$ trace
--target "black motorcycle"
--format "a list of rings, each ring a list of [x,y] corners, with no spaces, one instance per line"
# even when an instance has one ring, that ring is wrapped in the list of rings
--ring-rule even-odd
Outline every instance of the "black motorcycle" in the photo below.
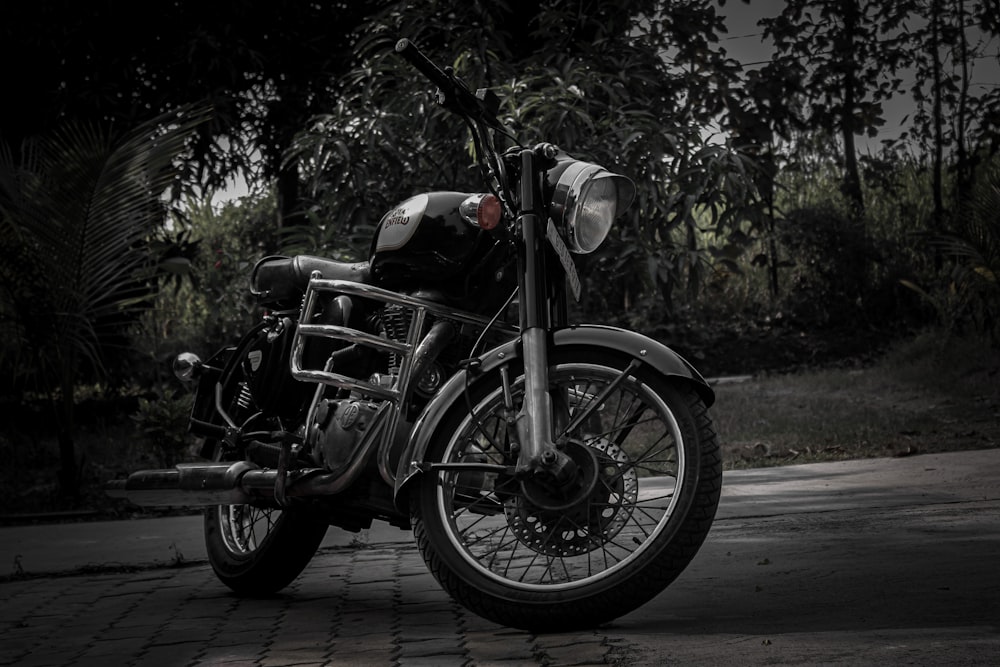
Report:
[[[240,594],[269,594],[289,584],[309,563],[330,525],[357,532],[377,519],[411,531],[431,572],[454,599],[481,616],[505,625],[537,632],[588,628],[632,611],[662,591],[691,561],[708,533],[718,505],[722,475],[718,442],[707,411],[715,395],[697,371],[663,344],[629,330],[569,322],[569,304],[582,288],[571,254],[593,252],[634,197],[634,183],[597,165],[571,158],[550,144],[497,148],[509,135],[497,118],[500,100],[490,91],[471,92],[452,72],[439,69],[406,39],[395,49],[438,87],[441,104],[468,122],[489,193],[430,192],[409,198],[380,219],[367,262],[348,264],[313,256],[267,257],[254,267],[250,286],[265,311],[261,321],[237,344],[204,361],[186,352],[174,361],[177,377],[197,384],[189,429],[204,439],[201,455],[210,461],[139,472],[109,484],[108,493],[142,505],[204,506],[207,553],[218,579]]]

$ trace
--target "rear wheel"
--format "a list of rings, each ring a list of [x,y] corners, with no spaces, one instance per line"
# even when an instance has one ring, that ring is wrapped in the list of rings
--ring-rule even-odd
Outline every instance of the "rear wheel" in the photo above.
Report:
[[[329,525],[293,508],[284,510],[250,505],[221,505],[206,508],[204,522],[205,539],[208,558],[218,578],[237,593],[249,595],[267,595],[284,588],[300,574],[317,550]],[[292,337],[286,321],[265,320],[246,335],[228,361],[219,381],[224,386],[222,400],[231,417],[246,431],[284,431],[283,423],[295,423],[309,394],[302,383],[297,383],[286,374],[287,358]],[[242,460],[247,453],[241,449],[225,450],[220,441],[206,442],[207,454],[218,460]]]
[[[223,505],[207,508],[205,512],[205,538],[209,560],[218,578],[237,593],[249,595],[267,595],[284,588],[300,574],[314,555],[325,535],[328,525],[293,511],[256,507],[249,505]]]
[[[719,501],[722,474],[719,447],[704,402],[687,383],[672,380],[646,367],[626,373],[628,360],[597,347],[555,351],[550,358],[550,383],[559,440],[579,468],[575,483],[554,488],[538,480],[519,480],[503,473],[466,471],[426,474],[419,482],[413,502],[413,530],[423,556],[442,586],[458,601],[484,617],[503,624],[533,631],[561,631],[591,627],[634,610],[663,590],[692,560],[709,531]],[[485,376],[471,388],[472,416],[465,405],[456,406],[443,422],[429,454],[430,461],[514,464],[498,377]],[[516,403],[523,393],[523,377],[512,385]]]

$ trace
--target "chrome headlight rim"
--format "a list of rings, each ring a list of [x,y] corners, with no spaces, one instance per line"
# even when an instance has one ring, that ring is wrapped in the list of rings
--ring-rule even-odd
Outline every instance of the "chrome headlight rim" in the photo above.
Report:
[[[567,164],[558,175],[554,187],[551,208],[552,216],[559,222],[564,223],[567,234],[566,242],[570,251],[579,254],[588,254],[600,247],[609,233],[615,218],[627,209],[634,197],[635,187],[630,179],[610,171],[599,165],[583,161],[567,160]],[[610,212],[596,219],[592,216],[581,215],[581,211],[585,209],[596,185],[606,185],[609,181],[613,186],[613,202],[605,200],[599,203],[612,204]]]

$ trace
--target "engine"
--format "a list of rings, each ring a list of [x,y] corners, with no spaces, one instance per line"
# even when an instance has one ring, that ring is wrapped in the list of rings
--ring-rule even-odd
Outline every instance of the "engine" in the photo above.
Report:
[[[346,399],[323,399],[318,404],[312,421],[308,428],[308,441],[312,448],[312,453],[318,464],[332,471],[337,471],[351,461],[359,443],[373,423],[379,405],[370,402],[350,398]]]

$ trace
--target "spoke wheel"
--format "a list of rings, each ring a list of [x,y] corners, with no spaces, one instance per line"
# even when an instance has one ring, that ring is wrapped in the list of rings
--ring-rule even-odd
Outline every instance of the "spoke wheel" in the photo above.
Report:
[[[218,579],[237,593],[248,595],[269,595],[283,588],[293,581],[307,565],[323,540],[328,527],[326,522],[316,520],[294,508],[285,510],[242,504],[207,507],[204,514],[204,533],[208,558]],[[253,425],[265,431],[280,428],[280,420],[260,412],[250,389],[251,379],[247,374],[249,343],[257,339],[264,327],[263,323],[250,332],[241,344],[236,355],[230,359],[222,377],[224,402],[229,406],[229,414],[247,430],[252,426],[247,421],[259,418]],[[215,460],[239,460],[243,454],[224,452],[221,443],[210,441]]]
[[[226,549],[233,555],[245,555],[254,553],[275,528],[282,511],[270,508],[259,508],[248,505],[225,505],[216,507],[219,514],[220,533]]]
[[[296,512],[242,505],[227,505],[207,508],[205,512],[205,539],[209,560],[217,577],[225,584],[238,593],[248,595],[269,595],[283,588],[293,581],[308,564],[324,537],[328,526]]]
[[[414,511],[414,531],[425,559],[446,590],[475,611],[500,623],[532,630],[562,630],[591,626],[633,610],[666,587],[692,559],[710,527],[721,488],[721,465],[717,442],[703,403],[694,391],[647,370],[622,378],[627,363],[604,350],[584,349],[553,353],[549,375],[559,444],[576,465],[576,479],[555,487],[544,480],[524,480],[497,473],[444,472],[421,479]],[[445,462],[487,462],[511,466],[515,462],[499,382],[482,381],[473,387],[473,414],[460,405],[442,427],[432,459]],[[522,399],[523,377],[512,386],[516,404]]]

